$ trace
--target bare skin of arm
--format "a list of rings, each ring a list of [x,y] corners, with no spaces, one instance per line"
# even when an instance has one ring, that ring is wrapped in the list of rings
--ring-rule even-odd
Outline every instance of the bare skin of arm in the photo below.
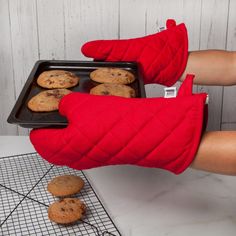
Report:
[[[189,56],[185,71],[179,81],[183,81],[187,73],[191,73],[195,75],[194,83],[200,85],[214,85],[225,86],[236,85],[236,52],[232,52],[220,50],[205,50],[201,51],[197,51],[189,52]]]
[[[186,74],[190,73],[195,74],[194,84],[203,85],[214,85],[225,86],[236,85],[236,52],[230,52],[218,50],[208,50],[204,51],[189,52],[189,55],[186,69],[180,80],[182,82]],[[205,132],[202,137],[197,153],[191,167],[195,169],[226,175],[236,175],[236,131],[213,131],[211,132]]]
[[[205,132],[202,137],[198,151],[193,162],[192,163],[191,167],[195,169],[216,173],[220,174],[231,175],[236,175],[236,131],[212,131],[210,132]]]

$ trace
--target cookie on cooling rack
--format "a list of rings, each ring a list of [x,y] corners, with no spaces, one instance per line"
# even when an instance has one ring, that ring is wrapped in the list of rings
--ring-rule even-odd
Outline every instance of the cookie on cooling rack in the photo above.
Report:
[[[39,75],[39,76],[37,79],[37,84],[44,88],[54,89],[57,88],[70,88],[76,86],[79,82],[79,77],[72,73],[72,72],[61,70],[48,70],[50,71],[45,71]]]
[[[105,83],[122,84],[128,84],[132,83],[135,79],[135,76],[130,72],[126,70],[118,68],[109,68],[103,67],[105,68],[100,68],[91,72],[90,74],[90,78],[94,81],[101,83]]]
[[[71,224],[81,219],[84,214],[86,210],[86,207],[84,203],[78,199],[76,198],[64,198],[64,199],[57,201],[50,205],[48,209],[48,216],[50,220],[56,223],[61,224]]]
[[[84,184],[84,182],[82,178],[78,176],[72,175],[61,175],[63,176],[58,176],[54,178],[49,182],[47,186],[47,190],[53,195],[59,197],[64,197],[73,195],[79,193],[82,188],[83,188]]]

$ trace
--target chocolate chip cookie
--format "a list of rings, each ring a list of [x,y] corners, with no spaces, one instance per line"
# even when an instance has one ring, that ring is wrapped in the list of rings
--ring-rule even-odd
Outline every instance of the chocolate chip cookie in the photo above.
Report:
[[[135,90],[132,88],[128,86],[121,84],[101,84],[94,87],[90,90],[90,94],[97,95],[110,95],[124,97],[129,98],[133,98],[137,95],[135,95]]]
[[[84,184],[84,182],[82,178],[78,176],[72,175],[65,175],[61,176],[58,176],[54,178],[48,183],[47,188],[47,189],[52,195],[60,197],[70,196],[79,192],[83,188]]]
[[[74,74],[72,72],[61,70],[51,70],[49,71],[45,71],[39,75],[39,76],[37,79],[37,84],[44,88],[54,89],[55,88],[70,88],[76,86],[79,82],[79,77],[78,77]]]
[[[49,206],[48,211],[48,216],[50,220],[56,223],[61,224],[71,224],[81,219],[86,210],[86,207],[84,203],[78,199],[76,198],[65,198],[56,202],[55,202]]]
[[[90,78],[94,81],[101,83],[125,84],[129,84],[133,82],[135,80],[135,76],[130,72],[126,70],[117,68],[100,68],[96,70],[95,70],[90,73]]]
[[[66,95],[71,93],[71,91],[67,89],[51,89],[53,90],[49,90],[43,91],[39,93],[30,99],[27,105],[29,109],[35,112],[47,112],[51,111],[58,110],[59,103],[62,97]]]

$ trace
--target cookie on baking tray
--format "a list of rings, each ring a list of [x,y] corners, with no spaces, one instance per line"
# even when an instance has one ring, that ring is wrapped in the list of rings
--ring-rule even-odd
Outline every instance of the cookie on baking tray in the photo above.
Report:
[[[90,90],[90,94],[97,95],[110,95],[124,97],[129,98],[133,98],[137,95],[135,95],[135,90],[132,88],[128,86],[121,84],[113,84],[107,83],[105,84],[101,84],[94,87]]]
[[[61,224],[71,224],[81,219],[86,210],[86,207],[84,203],[78,199],[76,198],[65,198],[55,202],[49,206],[48,211],[48,216],[50,220],[56,223]]]
[[[70,88],[76,86],[79,82],[79,77],[78,77],[74,74],[72,72],[61,70],[48,70],[50,71],[45,71],[39,75],[39,76],[37,79],[37,84],[44,88],[52,89],[57,88]]]
[[[90,74],[90,78],[94,81],[101,83],[109,83],[124,84],[128,84],[132,83],[135,79],[135,76],[130,72],[126,70],[118,68],[109,68],[103,67],[105,68],[100,68],[91,72]]]
[[[49,182],[47,186],[47,190],[53,195],[59,197],[71,196],[72,195],[80,192],[84,185],[84,182],[82,178],[78,176],[72,175],[61,175],[63,176],[58,176],[54,178]]]
[[[49,90],[43,91],[39,93],[30,99],[27,105],[30,110],[37,112],[47,112],[51,111],[58,110],[59,103],[62,97],[70,93],[71,93],[71,91],[67,89],[51,89],[53,90]]]

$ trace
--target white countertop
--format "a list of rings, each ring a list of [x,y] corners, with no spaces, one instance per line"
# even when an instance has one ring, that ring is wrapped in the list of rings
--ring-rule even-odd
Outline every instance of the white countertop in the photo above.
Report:
[[[113,220],[123,236],[183,236],[187,235],[196,236],[236,236],[236,177],[226,176],[206,173],[189,169],[181,175],[177,176],[162,170],[143,168],[132,166],[111,166],[85,171],[92,184]],[[27,137],[23,136],[0,136],[0,157],[19,154],[29,153],[35,151]]]

